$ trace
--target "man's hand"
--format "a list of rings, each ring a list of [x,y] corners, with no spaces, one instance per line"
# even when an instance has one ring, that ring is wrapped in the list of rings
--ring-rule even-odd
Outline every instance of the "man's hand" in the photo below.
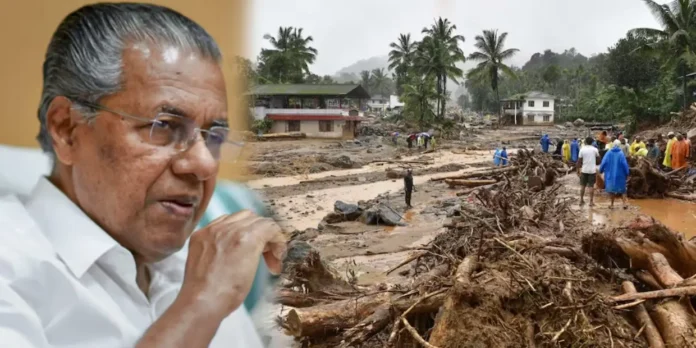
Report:
[[[221,217],[191,236],[183,284],[175,301],[156,322],[152,324],[137,344],[135,348],[173,348],[208,347],[216,333],[221,322],[242,304],[252,285],[261,255],[263,255],[271,273],[280,274],[281,262],[285,249],[285,240],[280,228],[273,220],[260,217],[248,211],[243,211],[238,213]]]
[[[194,233],[190,239],[189,250],[184,279],[180,295],[201,301],[211,309],[219,310],[225,317],[241,305],[251,288],[262,254],[272,274],[280,274],[281,262],[286,246],[286,241],[279,226],[271,219],[260,217],[249,211],[242,211],[237,213],[220,217],[204,228]]]

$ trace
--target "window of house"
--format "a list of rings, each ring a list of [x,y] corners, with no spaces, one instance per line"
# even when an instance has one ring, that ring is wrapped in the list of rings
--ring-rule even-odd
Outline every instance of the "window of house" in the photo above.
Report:
[[[533,107],[535,106],[535,102],[533,101],[528,101],[528,107]]]
[[[530,122],[534,122],[534,115],[532,114],[528,114],[527,117],[527,121]]]
[[[543,121],[545,122],[549,122],[550,120],[550,115],[544,115],[543,117]]]
[[[287,121],[287,131],[290,132],[299,132],[301,127],[300,128],[301,121],[297,120],[289,120],[291,121]]]
[[[543,101],[543,107],[548,107],[550,106],[550,102],[548,101]]]
[[[334,128],[334,121],[330,120],[320,120],[319,123],[319,131],[322,132],[333,132]]]

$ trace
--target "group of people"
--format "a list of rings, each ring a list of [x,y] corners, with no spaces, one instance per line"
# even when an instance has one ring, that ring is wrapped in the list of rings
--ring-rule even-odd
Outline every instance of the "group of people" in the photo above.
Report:
[[[589,188],[590,196],[590,206],[594,205],[594,189],[597,171],[604,174],[605,192],[610,193],[612,208],[615,199],[621,197],[626,209],[626,185],[629,172],[628,157],[644,157],[665,170],[673,170],[685,168],[691,155],[691,143],[686,134],[669,132],[665,141],[663,135],[658,135],[656,139],[649,139],[647,145],[640,136],[636,136],[630,144],[622,132],[610,138],[606,131],[602,131],[597,138],[587,137],[583,144],[576,139],[570,141],[558,139],[555,150],[553,155],[561,158],[566,162],[577,163],[578,173],[581,185],[580,204],[583,205],[585,188]],[[553,144],[546,133],[540,139],[541,148],[544,153],[549,153],[549,146]]]
[[[409,134],[406,140],[410,150],[413,146],[413,143],[416,142],[418,149],[427,149],[429,143],[431,146],[431,148],[435,148],[436,142],[434,135],[427,132],[422,132],[420,133],[414,132]],[[394,138],[394,143],[396,146],[396,138]],[[396,133],[396,137],[398,137],[398,133]]]

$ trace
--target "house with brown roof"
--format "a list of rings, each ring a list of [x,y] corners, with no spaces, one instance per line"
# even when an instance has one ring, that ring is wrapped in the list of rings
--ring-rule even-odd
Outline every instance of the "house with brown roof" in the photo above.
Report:
[[[312,138],[355,138],[357,127],[363,119],[363,112],[367,107],[367,102],[371,97],[361,85],[351,84],[269,84],[256,86],[246,94],[253,97],[253,112],[254,118],[260,120],[265,119],[274,121],[270,133],[301,132]]]

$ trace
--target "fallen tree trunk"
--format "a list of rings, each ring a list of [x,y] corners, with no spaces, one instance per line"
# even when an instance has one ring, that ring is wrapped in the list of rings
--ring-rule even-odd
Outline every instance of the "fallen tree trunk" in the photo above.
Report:
[[[379,326],[389,324],[383,322],[384,309],[389,306],[395,310],[402,312],[409,308],[416,302],[418,298],[413,298],[393,300],[389,293],[379,293],[357,298],[306,308],[293,309],[286,315],[281,324],[286,333],[295,337],[314,337],[336,333],[341,330],[351,328],[357,325],[361,325],[361,329],[353,332],[352,337],[364,330],[379,332]],[[435,312],[442,304],[446,295],[440,294],[418,303],[410,312],[416,314]]]
[[[460,311],[466,311],[469,306],[462,300],[462,296],[469,284],[470,276],[477,267],[477,257],[474,255],[468,255],[460,264],[457,269],[453,278],[454,284],[447,297],[435,320],[435,324],[430,335],[429,343],[435,346],[446,347],[454,347],[458,342],[457,338],[461,338],[461,333],[462,327],[458,325],[460,316]]]
[[[517,170],[519,168],[516,166],[512,166],[508,167],[494,169],[490,169],[483,171],[478,171],[470,173],[463,174],[451,176],[434,178],[430,179],[430,181],[442,181],[452,179],[468,179],[480,177],[485,176],[492,176],[501,174]]]
[[[399,164],[422,164],[426,165],[433,164],[433,162],[431,161],[424,161],[414,160],[410,161],[406,160],[375,160],[368,162],[369,164],[376,163]]]
[[[648,313],[643,304],[638,304],[633,308],[633,313],[640,327],[643,327],[643,333],[650,347],[651,348],[664,348],[665,346],[663,339],[655,324]],[[622,284],[622,288],[625,294],[633,294],[638,292],[632,282],[628,281],[624,281]]]
[[[450,179],[445,181],[449,186],[451,188],[459,186],[472,187],[476,187],[494,184],[498,182],[497,180],[459,180]]]

